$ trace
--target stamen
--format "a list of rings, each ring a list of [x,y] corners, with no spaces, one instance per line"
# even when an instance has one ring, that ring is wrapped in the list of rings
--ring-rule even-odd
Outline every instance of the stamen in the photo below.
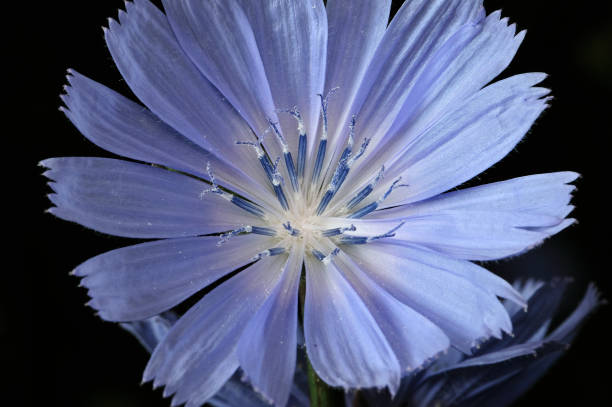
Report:
[[[279,131],[277,124],[268,119],[269,124],[272,129],[277,137],[282,148],[285,162],[292,186],[294,191],[297,192],[299,191],[299,185],[295,168],[291,153],[288,145],[286,141]]]
[[[304,123],[301,115],[297,109],[297,106],[292,109],[288,110],[281,110],[281,112],[286,112],[293,116],[296,120],[298,124],[298,130],[299,138],[298,149],[297,172],[297,176],[300,182],[303,181],[304,174],[305,170],[306,150],[307,146],[307,135],[305,131]]]
[[[340,249],[336,248],[327,256],[326,256],[321,252],[315,249],[312,250],[312,253],[315,257],[326,265],[328,265],[331,261],[333,257],[337,255],[340,251]]]
[[[282,188],[282,184],[285,184],[282,176],[278,170],[278,166],[280,159],[278,156],[272,169],[272,175],[273,173],[272,183],[276,196],[284,210],[288,210],[289,206],[285,195]]]
[[[356,231],[356,227],[353,225],[349,226],[351,227],[346,227],[336,228],[324,230],[320,234],[324,237],[330,237],[339,235],[344,233],[348,231]]]
[[[264,257],[270,256],[274,256],[282,254],[285,252],[285,248],[281,247],[276,247],[274,248],[268,249],[259,253],[255,256],[250,259],[252,261],[257,261],[263,258]]]
[[[276,236],[276,231],[270,228],[246,225],[229,232],[220,235],[220,240],[217,244],[217,246],[220,246],[231,239],[232,237],[243,234],[247,234],[251,233],[261,235],[272,236]]]
[[[207,162],[206,170],[208,174],[212,187],[205,190],[200,193],[200,200],[208,193],[212,193],[217,194],[244,210],[256,216],[260,217],[264,217],[264,212],[256,205],[244,199],[231,194],[224,191],[219,188],[215,181],[215,178],[211,168],[210,162]]]
[[[297,236],[301,233],[300,232],[299,230],[292,227],[289,221],[288,221],[282,225],[288,231],[291,236]]]
[[[251,226],[251,232],[254,234],[269,236],[276,236],[276,232],[275,230],[270,228],[264,227]]]
[[[351,123],[349,125],[349,137],[347,142],[347,146],[343,152],[340,158],[339,162],[343,162],[347,160],[351,154],[354,142],[355,126],[356,121],[356,117],[354,114],[351,119]]]
[[[233,237],[238,235],[241,234],[251,233],[252,231],[252,227],[250,226],[244,226],[229,232],[220,235],[220,241],[215,244],[219,247],[229,240]]]
[[[376,176],[373,181],[371,181],[368,185],[358,192],[356,196],[352,198],[346,206],[346,208],[350,210],[358,204],[370,194],[379,181],[383,177],[384,171],[384,165]]]
[[[314,184],[318,181],[321,171],[323,163],[325,157],[327,141],[328,131],[328,118],[327,114],[328,104],[329,98],[340,88],[336,87],[331,89],[324,98],[322,94],[318,94],[321,100],[321,113],[323,120],[323,129],[317,154],[315,162],[315,166],[313,171],[312,182]]]
[[[276,164],[273,165],[268,157],[264,152],[260,146],[262,140],[258,140],[258,143],[247,141],[237,141],[236,144],[241,145],[249,145],[253,147],[256,153],[262,167],[273,187],[279,201],[284,210],[288,210],[289,208],[288,203],[281,186],[283,180],[278,170],[278,162],[280,158],[277,158]]]
[[[391,194],[395,188],[402,187],[407,187],[407,184],[397,184],[401,181],[402,177],[395,180],[383,195],[378,200],[373,202],[354,212],[347,217],[353,219],[362,218],[371,212],[376,210],[381,203]]]
[[[325,194],[321,200],[317,209],[317,215],[321,215],[333,197],[340,188],[354,163],[363,155],[371,139],[365,138],[361,147],[357,154],[349,159],[344,159],[339,162]]]
[[[364,244],[381,239],[386,238],[394,237],[396,231],[402,227],[406,223],[403,221],[392,229],[387,232],[383,234],[369,237],[361,236],[344,236],[338,240],[340,244]]]

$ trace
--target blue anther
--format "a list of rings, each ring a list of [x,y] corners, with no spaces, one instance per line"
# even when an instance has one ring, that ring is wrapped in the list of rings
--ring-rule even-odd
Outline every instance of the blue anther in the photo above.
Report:
[[[278,124],[274,122],[270,119],[267,120],[271,128],[277,137],[282,148],[285,162],[292,186],[294,191],[297,192],[299,191],[299,185],[295,168],[291,153],[289,149],[288,145],[284,138],[281,134],[278,128]]]
[[[302,181],[304,177],[305,169],[306,156],[307,142],[307,134],[300,134],[299,138],[298,151],[297,172],[299,181]]]
[[[321,252],[316,249],[312,249],[312,253],[317,259],[325,264],[329,264],[334,256],[338,255],[340,251],[339,248],[335,248],[328,256],[326,256]]]
[[[326,152],[327,139],[321,139],[319,145],[315,161],[315,164],[312,177],[312,182],[313,184],[317,182],[319,178],[324,160]]]
[[[373,190],[376,185],[383,176],[384,172],[384,166],[383,166],[373,181],[368,184],[368,185],[358,192],[356,196],[352,198],[346,206],[347,209],[351,209],[365,199]]]
[[[321,215],[333,197],[340,188],[345,180],[351,168],[357,159],[359,159],[364,153],[371,140],[366,138],[357,154],[349,159],[340,160],[333,175],[327,190],[322,199],[317,209],[317,215]]]
[[[318,206],[317,211],[317,215],[320,216],[326,208],[329,203],[334,195],[336,190],[332,190],[328,189],[325,193]]]
[[[260,217],[264,217],[264,211],[254,204],[242,198],[232,195],[230,202],[231,202],[242,209],[252,214]]]
[[[212,187],[203,191],[200,195],[201,199],[206,193],[215,193],[228,200],[232,203],[244,210],[256,216],[263,217],[264,213],[262,209],[256,205],[242,198],[236,196],[232,194],[225,192],[219,188],[215,181],[215,178],[210,165],[209,161],[206,168]]]
[[[374,236],[367,237],[363,236],[344,236],[340,238],[339,243],[344,244],[364,244],[368,243],[385,238],[395,237],[395,232],[402,227],[405,223],[405,221],[401,221],[398,225],[387,232],[383,234]]]
[[[283,192],[281,184],[283,180],[278,170],[278,162],[280,158],[277,159],[276,164],[273,164],[268,157],[263,151],[260,146],[260,144],[248,141],[237,141],[236,144],[249,145],[254,148],[261,165],[268,178],[272,185],[278,200],[284,210],[288,210],[289,206],[286,197]]]
[[[217,242],[216,246],[220,246],[231,239],[233,237],[242,234],[249,233],[253,232],[251,226],[244,226],[226,233],[221,234],[219,242]]]
[[[284,152],[285,163],[287,168],[292,187],[295,192],[299,192],[299,184],[297,175],[296,171],[292,157],[291,152],[287,151],[288,152]]]
[[[274,247],[276,248],[271,248],[261,252],[256,255],[252,258],[251,257],[251,261],[257,261],[263,258],[264,257],[270,256],[274,256],[282,254],[285,252],[285,248],[281,247]]]
[[[395,188],[400,187],[405,187],[409,185],[403,184],[398,184],[402,178],[400,177],[396,179],[383,195],[376,201],[371,203],[349,215],[348,218],[360,218],[368,214],[377,209],[382,202],[388,197]]]
[[[271,236],[276,236],[276,231],[273,229],[265,227],[252,226],[251,229],[251,233],[260,235]]]
[[[348,231],[356,231],[356,227],[353,225],[349,226],[351,227],[334,228],[325,230],[320,233],[324,237],[330,237],[339,235],[344,233]]]
[[[350,218],[355,219],[361,218],[377,209],[379,203],[375,201],[354,212],[348,216],[346,217]]]
[[[292,227],[289,221],[288,221],[282,225],[288,231],[291,236],[297,236],[301,233],[300,232],[299,230]]]
[[[299,136],[298,149],[297,172],[297,177],[301,182],[304,176],[307,145],[307,137],[303,120],[301,115],[296,107],[288,110],[280,110],[280,112],[288,113],[295,118],[298,124],[298,132]],[[288,165],[288,169],[291,173],[291,171]],[[293,178],[292,183],[293,185]]]
[[[312,253],[318,260],[322,261],[325,257],[325,255],[321,252],[316,249],[314,249],[313,248]]]

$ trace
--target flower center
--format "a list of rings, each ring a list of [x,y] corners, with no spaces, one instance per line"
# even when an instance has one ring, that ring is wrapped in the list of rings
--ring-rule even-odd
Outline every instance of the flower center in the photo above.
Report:
[[[348,222],[340,225],[331,218],[341,218],[354,219],[361,218],[378,208],[381,202],[397,187],[406,186],[399,184],[400,179],[395,180],[387,190],[375,200],[363,205],[363,201],[373,193],[376,185],[383,176],[385,167],[381,168],[376,177],[354,195],[345,199],[337,199],[334,205],[330,206],[354,165],[365,153],[370,141],[366,137],[358,149],[354,149],[355,121],[354,115],[350,123],[348,141],[334,168],[330,167],[323,171],[323,166],[327,150],[327,138],[328,124],[327,115],[328,99],[335,89],[325,97],[321,96],[321,114],[323,121],[322,130],[312,170],[306,180],[307,136],[301,114],[295,109],[284,111],[296,118],[299,137],[297,157],[295,161],[285,139],[274,122],[268,119],[269,129],[275,136],[282,150],[282,157],[278,157],[273,161],[264,148],[262,138],[252,141],[238,141],[237,144],[251,146],[254,151],[283,211],[270,210],[221,189],[217,186],[209,164],[207,168],[212,187],[203,192],[219,194],[227,200],[261,219],[266,226],[246,225],[221,235],[219,246],[234,236],[251,233],[273,237],[277,246],[258,254],[254,259],[281,254],[291,250],[296,245],[303,245],[305,250],[323,262],[328,262],[339,250],[335,245],[350,244],[364,244],[379,239],[394,236],[394,232],[404,224],[402,223],[385,234],[372,236],[360,236],[354,233],[357,228]],[[281,161],[288,176],[288,182],[281,174]],[[327,254],[322,252],[325,248],[329,249]],[[331,174],[329,179],[323,174]]]

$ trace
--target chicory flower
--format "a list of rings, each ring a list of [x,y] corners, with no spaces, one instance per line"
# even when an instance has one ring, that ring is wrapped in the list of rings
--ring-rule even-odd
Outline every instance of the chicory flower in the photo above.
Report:
[[[134,0],[104,29],[107,45],[120,72],[143,106],[70,69],[62,111],[88,139],[106,150],[135,161],[84,157],[43,160],[52,189],[50,213],[107,234],[142,239],[159,239],[96,256],[75,269],[101,318],[111,321],[141,321],[168,310],[212,284],[230,276],[187,311],[154,350],[143,377],[173,395],[173,404],[200,405],[210,399],[240,367],[255,389],[277,405],[287,404],[295,368],[298,331],[302,325],[307,355],[316,373],[328,384],[348,389],[375,387],[397,391],[401,378],[452,347],[466,353],[484,340],[512,332],[512,322],[499,297],[525,305],[523,298],[507,282],[470,261],[497,259],[522,253],[571,224],[569,203],[575,172],[533,175],[461,190],[452,190],[497,162],[515,147],[547,105],[548,90],[535,86],[546,77],[539,73],[521,74],[489,84],[510,63],[524,36],[497,11],[487,16],[480,0],[414,0],[406,2],[388,25],[391,1],[319,0],[164,0],[165,13],[145,0]],[[305,297],[301,312],[298,299],[303,268]]]

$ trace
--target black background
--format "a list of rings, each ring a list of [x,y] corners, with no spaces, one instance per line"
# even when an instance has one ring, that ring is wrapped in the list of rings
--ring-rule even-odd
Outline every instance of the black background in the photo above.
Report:
[[[19,252],[6,252],[7,261],[18,256],[18,266],[5,267],[4,273],[20,280],[6,285],[0,314],[0,332],[3,339],[2,366],[8,366],[16,384],[0,397],[17,394],[22,398],[18,405],[33,405],[34,398],[46,400],[35,405],[88,406],[169,406],[160,391],[152,392],[149,385],[138,384],[148,356],[135,340],[115,325],[101,321],[84,304],[88,298],[76,279],[67,273],[90,256],[133,243],[130,239],[112,238],[45,214],[48,190],[36,162],[51,156],[112,156],[87,141],[58,110],[66,68],[71,67],[127,95],[132,95],[115,68],[105,45],[101,28],[124,2],[116,0],[67,1],[26,3],[7,17],[14,26],[4,42],[11,50],[3,65],[10,68],[4,83],[15,94],[6,100],[13,111],[4,121],[17,124],[12,130],[5,129],[5,138],[20,143],[19,166],[6,166],[13,181],[15,167],[25,179],[15,188],[4,185],[19,196],[11,201],[25,211],[19,218],[20,241]],[[610,285],[609,191],[612,90],[612,22],[603,7],[608,1],[583,2],[583,6],[550,0],[484,1],[488,12],[499,9],[528,34],[515,60],[502,76],[539,70],[551,74],[544,84],[553,90],[554,100],[522,143],[507,158],[469,184],[494,181],[534,173],[567,170],[580,171],[573,215],[580,222],[523,257],[486,265],[511,280],[516,276],[535,276],[547,279],[561,275],[572,275],[575,280],[563,308],[567,313],[590,281],[595,281],[609,300],[612,296]],[[610,321],[609,305],[590,319],[566,356],[527,395],[519,400],[518,405],[596,405],[610,398],[610,337],[607,332]],[[17,344],[3,341],[15,334],[19,337]],[[6,149],[5,159],[11,160],[12,149]]]

